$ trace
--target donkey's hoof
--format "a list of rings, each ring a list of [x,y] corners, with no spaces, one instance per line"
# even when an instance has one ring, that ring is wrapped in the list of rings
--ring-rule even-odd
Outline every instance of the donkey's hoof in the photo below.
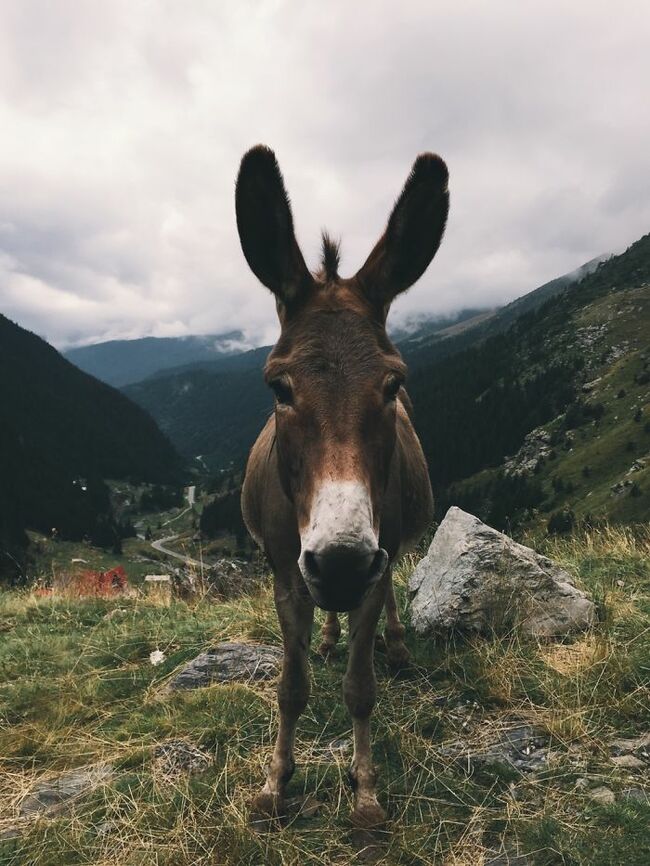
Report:
[[[366,801],[366,802],[355,805],[351,817],[352,822],[356,827],[364,829],[377,829],[382,827],[386,821],[386,813],[377,801]]]
[[[318,648],[318,653],[324,660],[328,660],[337,657],[338,653],[338,648],[336,644],[328,641],[322,641]]]
[[[388,645],[387,658],[389,666],[395,670],[401,670],[408,667],[411,662],[411,656],[410,652],[404,643],[400,643]]]
[[[284,817],[286,812],[284,798],[277,794],[262,791],[252,799],[250,810],[250,823],[257,829],[270,829],[273,822]]]

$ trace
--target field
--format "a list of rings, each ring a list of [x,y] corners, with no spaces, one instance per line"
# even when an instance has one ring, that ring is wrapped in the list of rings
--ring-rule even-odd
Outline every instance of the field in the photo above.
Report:
[[[592,633],[563,644],[526,643],[516,635],[451,642],[422,641],[406,630],[414,664],[399,676],[391,673],[378,646],[379,699],[374,718],[374,753],[379,772],[379,797],[390,813],[386,831],[369,834],[354,830],[350,824],[351,794],[346,782],[351,727],[339,691],[345,663],[345,634],[339,657],[327,663],[312,653],[314,685],[310,704],[298,727],[298,769],[289,787],[296,814],[282,828],[267,832],[248,824],[248,803],[262,781],[277,721],[273,683],[233,684],[168,694],[162,689],[175,668],[216,642],[234,639],[278,644],[280,640],[268,582],[257,593],[226,602],[158,603],[137,593],[129,597],[93,598],[8,590],[0,598],[0,863],[15,866],[93,866],[283,864],[488,864],[647,864],[650,847],[650,783],[647,750],[634,760],[613,760],[615,740],[637,738],[650,730],[650,534],[613,528],[572,538],[539,541],[538,547],[564,564],[597,601],[600,621]],[[111,767],[96,786],[54,815],[19,818],[22,800],[36,782],[76,767]],[[544,753],[539,767],[517,769],[489,752],[501,733],[531,725]],[[171,740],[185,740],[208,757],[201,773],[166,772],[155,754],[156,746]],[[406,582],[414,560],[402,561],[397,577],[402,608],[406,609]],[[164,652],[162,665],[151,665],[150,652]]]

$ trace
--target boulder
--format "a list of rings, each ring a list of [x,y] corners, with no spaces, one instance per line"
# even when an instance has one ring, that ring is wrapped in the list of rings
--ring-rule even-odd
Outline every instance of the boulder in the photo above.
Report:
[[[187,664],[170,682],[169,688],[173,690],[198,688],[221,682],[245,681],[270,679],[279,672],[283,654],[281,649],[275,646],[240,643],[222,643],[206,651]]]
[[[595,605],[584,593],[575,587],[568,573],[551,560],[516,542],[457,507],[451,507],[438,529],[428,552],[415,569],[410,580],[412,624],[419,634],[459,631],[486,633],[504,632],[518,626],[524,634],[541,638],[560,636],[591,626],[595,617]]]

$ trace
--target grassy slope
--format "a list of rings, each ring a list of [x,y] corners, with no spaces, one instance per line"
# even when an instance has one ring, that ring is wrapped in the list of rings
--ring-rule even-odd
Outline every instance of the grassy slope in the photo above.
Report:
[[[650,384],[636,384],[635,375],[643,371],[644,361],[650,360],[650,288],[646,285],[609,294],[591,303],[575,315],[570,334],[564,335],[569,348],[574,348],[578,337],[590,328],[602,328],[601,333],[592,344],[581,351],[586,365],[582,375],[587,382],[598,380],[591,391],[579,396],[588,403],[602,403],[606,411],[602,418],[571,431],[571,448],[555,447],[555,456],[544,463],[536,477],[541,481],[546,498],[541,508],[527,524],[535,529],[545,526],[550,512],[570,508],[578,519],[589,517],[624,523],[650,520],[650,434],[644,428],[650,417]],[[498,468],[483,471],[458,484],[459,491],[497,475]],[[637,484],[636,494],[613,495],[612,485],[627,478]],[[637,458],[648,458],[644,470],[627,474]],[[553,480],[558,478],[571,490],[558,493],[553,489]],[[561,430],[563,416],[544,426],[549,431]],[[624,348],[623,357],[607,356],[612,347]],[[633,420],[640,408],[641,421]],[[625,396],[618,396],[623,389]]]
[[[257,595],[222,604],[157,606],[141,598],[110,601],[42,598],[13,592],[0,596],[0,828],[13,823],[20,796],[37,777],[100,760],[114,761],[118,772],[106,786],[78,802],[72,815],[35,823],[22,838],[0,842],[0,864],[161,864],[345,864],[364,861],[359,840],[349,827],[350,794],[344,781],[349,755],[339,760],[318,753],[318,748],[350,733],[350,723],[339,695],[345,656],[327,665],[312,654],[314,685],[311,703],[298,728],[298,770],[290,787],[294,795],[313,795],[325,804],[318,818],[301,818],[280,832],[260,835],[247,825],[247,802],[261,781],[278,718],[271,684],[220,686],[164,697],[159,688],[177,666],[218,640],[237,638],[278,643],[280,638],[268,586]],[[635,541],[626,530],[615,530],[574,540],[545,541],[546,552],[558,558],[597,599],[602,619],[593,635],[562,646],[540,646],[510,638],[440,646],[407,636],[417,664],[401,678],[391,676],[378,651],[379,700],[374,722],[374,754],[380,770],[380,797],[388,805],[391,823],[381,850],[383,864],[481,864],[485,847],[498,847],[500,838],[518,842],[535,864],[642,864],[650,843],[650,807],[621,798],[612,806],[599,805],[574,784],[579,777],[616,791],[644,782],[610,765],[605,744],[612,735],[635,734],[647,728],[649,712],[650,538]],[[534,780],[498,768],[469,777],[438,754],[439,744],[462,737],[475,744],[513,717],[544,727],[560,757]],[[155,771],[150,755],[156,743],[181,736],[212,753],[212,768],[190,779],[166,784]],[[411,562],[405,561],[397,574],[402,605]],[[153,649],[163,649],[168,660],[158,668],[147,660]],[[126,612],[107,621],[104,614],[117,606]]]
[[[588,514],[622,522],[650,518],[650,458],[644,470],[626,475],[636,458],[650,457],[650,434],[644,431],[645,422],[650,421],[650,384],[636,384],[633,377],[644,369],[641,356],[648,357],[650,326],[650,290],[645,286],[608,296],[588,306],[577,318],[578,327],[585,328],[607,323],[607,330],[590,351],[594,371],[600,379],[588,396],[589,401],[603,403],[606,412],[601,420],[575,431],[573,448],[568,452],[560,450],[555,463],[549,462],[542,471],[541,478],[548,483],[555,474],[574,484],[575,492],[569,496],[559,497],[556,504],[570,506],[579,518]],[[611,486],[625,477],[637,483],[641,496],[612,496]],[[597,359],[613,345],[627,347],[626,355],[616,361],[599,364]],[[642,416],[640,423],[633,420],[638,408]],[[582,474],[586,465],[591,472],[587,478]],[[617,397],[621,390],[625,391],[625,397]]]

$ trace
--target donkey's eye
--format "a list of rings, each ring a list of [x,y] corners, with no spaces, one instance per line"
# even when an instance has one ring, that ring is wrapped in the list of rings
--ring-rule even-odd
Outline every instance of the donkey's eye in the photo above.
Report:
[[[403,379],[401,377],[394,375],[390,375],[386,380],[384,384],[384,396],[387,401],[394,401],[403,383]]]
[[[279,404],[284,405],[293,405],[293,392],[290,384],[286,378],[279,378],[270,381],[269,384],[273,391]]]

